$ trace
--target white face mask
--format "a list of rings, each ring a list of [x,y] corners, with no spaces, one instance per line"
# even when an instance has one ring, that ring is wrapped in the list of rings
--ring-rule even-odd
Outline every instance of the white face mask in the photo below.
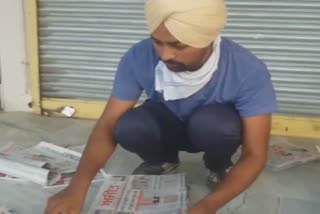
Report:
[[[214,44],[214,50],[209,58],[205,64],[201,68],[196,71],[190,72],[191,71],[181,72],[174,72],[169,70],[163,61],[159,61],[158,65],[156,67],[155,72],[155,90],[159,92],[163,93],[163,96],[166,101],[186,98],[192,95],[197,92],[207,84],[210,80],[217,69],[220,57],[220,51],[221,37],[219,36],[216,40]]]

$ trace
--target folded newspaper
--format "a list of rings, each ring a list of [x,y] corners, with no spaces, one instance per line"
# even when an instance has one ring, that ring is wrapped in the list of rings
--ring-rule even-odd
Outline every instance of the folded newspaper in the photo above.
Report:
[[[26,148],[20,145],[10,143],[0,149],[0,179],[23,181],[29,181],[48,187],[66,186],[70,181],[74,172],[75,172],[78,164],[81,157],[82,153],[69,149],[45,142],[40,142],[40,143],[30,148]],[[99,173],[94,181],[104,180],[104,177]]]
[[[305,148],[297,145],[285,142],[273,142],[269,147],[268,155],[267,168],[272,171],[279,171],[287,169],[303,164],[320,159],[320,152],[315,148],[314,150]],[[233,162],[237,162],[241,155],[241,146],[232,158]]]
[[[187,189],[184,174],[174,174],[172,175],[162,175],[158,176],[148,175],[132,175],[126,176],[106,175],[105,182],[101,187],[88,213],[89,214],[187,214]]]
[[[292,144],[283,142],[279,142],[269,146],[269,157],[267,165],[268,168],[273,171],[278,171],[290,168],[299,165],[314,161],[320,158],[320,154],[319,152],[315,150],[314,151]]]
[[[14,214],[13,210],[8,208],[4,206],[1,206],[0,204],[0,214]]]

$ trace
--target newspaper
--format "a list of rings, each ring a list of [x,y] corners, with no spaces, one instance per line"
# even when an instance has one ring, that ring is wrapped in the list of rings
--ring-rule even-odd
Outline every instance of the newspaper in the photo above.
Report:
[[[41,142],[32,148],[26,149],[19,145],[11,143],[7,145],[0,149],[0,158],[5,158],[9,160],[12,160],[32,166],[39,167],[43,167],[49,169],[58,173],[67,173],[74,172],[76,168],[81,157],[81,153],[52,144],[45,142]]]
[[[82,154],[71,149],[68,149],[45,142],[40,142],[40,143],[30,148],[24,148],[23,146],[11,143],[1,148],[0,149],[0,179],[13,180],[22,180],[29,181],[48,187],[65,186],[69,184],[72,175],[76,170],[78,164]],[[99,173],[93,181],[103,180],[103,176]]]
[[[27,164],[33,166],[39,167],[43,167],[46,163],[45,161],[42,161],[38,159],[27,157],[26,158],[25,150],[26,148],[21,145],[16,144],[12,143],[10,143],[4,146],[5,147],[0,148],[0,157],[4,157],[3,156],[7,159],[15,160],[16,161]]]
[[[269,146],[267,168],[272,171],[279,171],[283,170],[313,161],[320,159],[320,151],[317,151],[317,149],[312,150],[301,147],[300,146],[285,142],[275,142]],[[236,162],[241,158],[242,148],[240,147],[233,156],[232,159],[233,162]]]
[[[19,178],[25,180],[31,181],[38,184],[43,185],[50,185],[55,182],[61,177],[58,173],[52,172],[50,170],[38,167],[36,167],[25,164],[11,160],[3,158],[0,158],[0,172],[4,174]]]
[[[304,148],[288,143],[283,142],[279,142],[269,146],[269,154],[267,166],[270,170],[275,171],[283,170],[286,169],[299,165],[316,160],[320,158],[320,154],[318,152],[307,150],[309,149]]]
[[[75,171],[79,162],[81,157],[81,153],[52,144],[44,142],[40,142],[40,143],[36,145],[36,146],[26,150],[24,154],[25,154],[24,158],[29,159],[36,160],[41,162],[45,162],[45,168],[49,169],[52,171],[59,173],[70,173]]]
[[[65,187],[69,185],[71,180],[74,175],[74,173],[71,173],[67,174],[62,174],[48,183],[49,184],[42,186],[46,189],[61,187]],[[28,180],[30,181],[32,178],[25,180],[17,177],[11,176],[6,174],[0,173],[0,180],[5,180],[19,182],[28,182]],[[104,174],[100,172],[96,176],[92,181],[92,183],[103,182],[105,179]]]
[[[176,174],[174,175],[163,175],[159,176],[147,175],[135,175],[123,176],[107,175],[105,182],[100,189],[98,194],[89,211],[88,214],[121,214],[125,213],[136,214],[185,214],[187,211],[187,191],[184,174]]]
[[[25,181],[25,180],[12,176],[2,173],[0,173],[0,180],[4,180],[17,181]]]
[[[13,210],[4,206],[1,206],[0,204],[0,214],[13,214],[16,212],[13,212]]]

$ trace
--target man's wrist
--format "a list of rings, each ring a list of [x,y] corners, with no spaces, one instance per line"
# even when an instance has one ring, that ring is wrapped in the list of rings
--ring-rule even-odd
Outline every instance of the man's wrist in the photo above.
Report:
[[[199,202],[205,209],[206,211],[207,209],[208,213],[214,213],[218,211],[219,207],[217,207],[217,206],[214,199],[213,200],[212,195],[211,197],[210,195],[206,197]]]
[[[87,190],[88,190],[91,183],[91,179],[87,177],[78,175],[79,174],[75,174],[74,178],[71,181],[69,185],[70,190],[71,189],[74,189],[80,192],[87,192]],[[80,187],[82,188],[79,188]]]

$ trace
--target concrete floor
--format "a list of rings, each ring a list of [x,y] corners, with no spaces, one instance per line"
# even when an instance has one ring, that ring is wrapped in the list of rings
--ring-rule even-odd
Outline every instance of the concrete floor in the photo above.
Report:
[[[249,189],[242,194],[218,212],[221,214],[320,214],[320,162],[318,161],[277,173],[266,170]],[[80,145],[86,143],[87,138],[94,124],[94,121],[77,120],[71,119],[42,117],[28,113],[0,113],[0,146],[10,142],[32,145],[42,141],[51,142],[62,146],[73,145]],[[0,206],[4,205],[8,207],[14,208],[17,214],[38,214],[43,213],[47,198],[59,190],[44,190],[40,186],[6,181],[0,181]],[[190,197],[190,204],[194,203],[209,192],[205,184],[206,172],[201,159],[201,154],[193,154],[181,153],[182,166],[177,171],[186,173],[188,182],[191,188]],[[107,164],[105,168],[108,173],[121,174],[130,174],[134,168],[141,162],[136,156],[118,148],[111,161]],[[312,147],[313,143],[320,144],[320,141],[312,141],[303,139],[275,138],[271,140],[280,140],[293,142],[308,147]],[[90,188],[83,214],[87,210],[100,184],[95,184]]]

